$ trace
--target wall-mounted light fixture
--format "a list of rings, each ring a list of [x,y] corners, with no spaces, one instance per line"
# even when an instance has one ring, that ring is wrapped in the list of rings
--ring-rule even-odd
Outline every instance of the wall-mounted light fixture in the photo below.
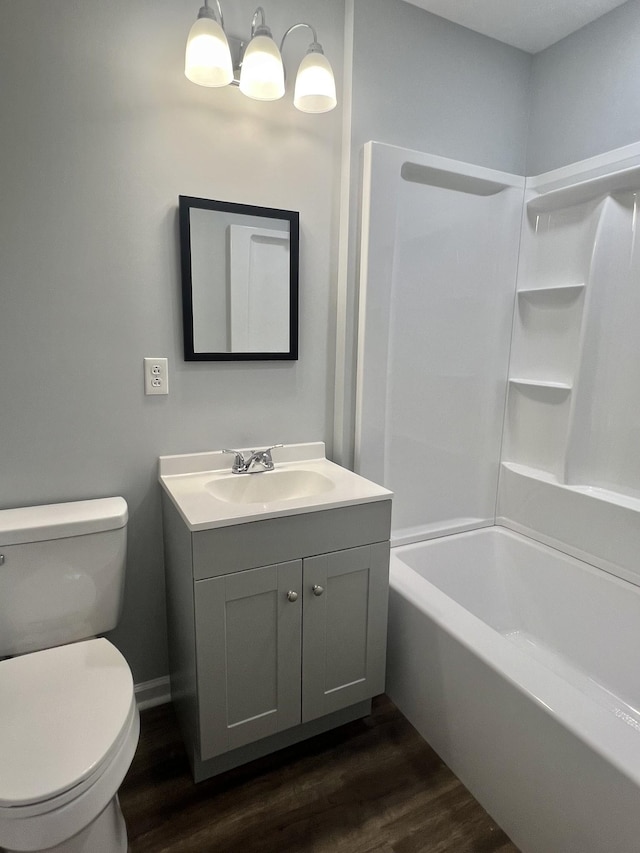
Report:
[[[284,32],[279,49],[267,24],[263,7],[257,7],[252,21],[250,38],[246,39],[230,36],[225,32],[223,15],[219,0],[215,0],[216,12],[209,5],[209,0],[204,0],[205,5],[200,8],[197,19],[188,36],[185,59],[185,74],[189,80],[199,85],[210,87],[237,85],[244,94],[253,99],[267,101],[281,99],[285,92],[285,72],[281,52],[286,38],[296,29],[305,28],[310,29],[313,39],[299,67],[294,88],[294,105],[298,110],[309,113],[320,113],[332,110],[337,104],[335,82],[332,69],[318,41],[314,27],[307,23],[296,23]]]

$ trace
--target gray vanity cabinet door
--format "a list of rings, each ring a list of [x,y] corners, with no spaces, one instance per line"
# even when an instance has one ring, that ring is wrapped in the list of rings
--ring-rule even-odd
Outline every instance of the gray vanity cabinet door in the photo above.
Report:
[[[195,599],[197,682],[199,709],[200,758],[205,760],[300,723],[302,578],[302,560],[289,562],[195,582]],[[289,591],[298,593],[297,601],[289,601]]]
[[[303,617],[303,671],[302,722],[308,721],[384,692],[388,590],[389,543],[385,542],[305,559],[303,565],[304,606]]]

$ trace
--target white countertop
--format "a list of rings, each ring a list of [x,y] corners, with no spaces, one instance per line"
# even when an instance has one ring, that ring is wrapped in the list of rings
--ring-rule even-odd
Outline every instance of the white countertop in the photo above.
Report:
[[[358,504],[391,499],[392,492],[326,459],[324,442],[287,445],[272,451],[275,470],[248,474],[231,474],[232,455],[220,451],[159,457],[159,477],[161,485],[178,510],[190,530],[196,531]],[[215,498],[207,489],[207,484],[229,478],[270,477],[280,471],[304,471],[319,474],[332,480],[332,487],[318,494],[260,503],[236,503]]]

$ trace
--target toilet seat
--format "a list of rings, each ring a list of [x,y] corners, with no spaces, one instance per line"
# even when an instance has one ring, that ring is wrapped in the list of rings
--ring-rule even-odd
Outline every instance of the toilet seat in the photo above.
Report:
[[[107,640],[99,638],[36,652],[0,662],[0,765],[4,772],[0,776],[0,812],[25,817],[54,810],[79,797],[95,783],[129,736],[137,713],[131,672],[121,653]]]

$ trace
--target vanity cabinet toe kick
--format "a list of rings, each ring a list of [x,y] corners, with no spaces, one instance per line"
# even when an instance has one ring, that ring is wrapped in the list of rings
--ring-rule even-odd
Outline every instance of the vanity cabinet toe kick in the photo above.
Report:
[[[385,500],[191,532],[167,495],[163,493],[163,509],[171,681],[171,693],[196,782],[370,712],[370,698],[384,691],[385,673],[391,500]]]

